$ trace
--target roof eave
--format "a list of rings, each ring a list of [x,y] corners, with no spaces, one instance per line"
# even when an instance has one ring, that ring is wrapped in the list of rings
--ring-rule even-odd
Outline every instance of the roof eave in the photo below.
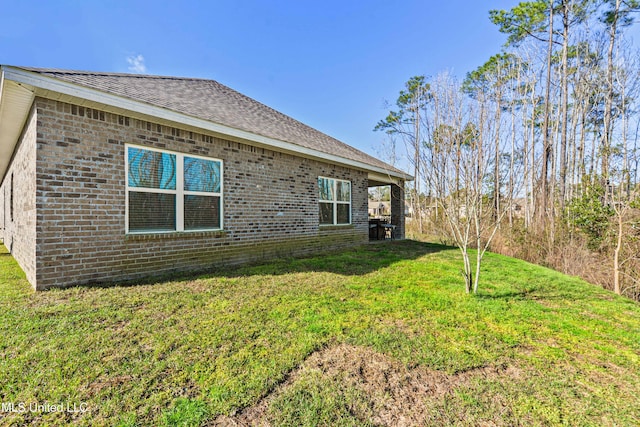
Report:
[[[7,77],[5,68],[3,65],[0,69],[0,183],[3,182],[15,150],[18,143],[35,97],[34,92]]]
[[[413,180],[411,176],[402,172],[377,166],[312,149],[288,142],[249,132],[139,101],[105,92],[42,75],[36,72],[29,71],[16,67],[2,66],[6,79],[34,88],[35,95],[46,98],[78,103],[82,105],[96,104],[108,107],[107,110],[119,112],[128,112],[143,119],[153,118],[208,131],[226,138],[246,142],[263,147],[304,157],[351,167],[379,175],[388,177],[393,180]]]
[[[403,178],[392,176],[388,174],[383,174],[375,172],[370,171],[368,174],[368,187],[385,186],[390,184],[394,184],[403,187],[403,181],[408,181],[413,180],[413,177],[407,175]]]

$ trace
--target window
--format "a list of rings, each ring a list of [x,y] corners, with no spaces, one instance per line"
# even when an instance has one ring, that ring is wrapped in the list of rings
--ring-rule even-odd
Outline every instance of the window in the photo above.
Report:
[[[318,178],[319,198],[319,220],[321,225],[330,225],[351,224],[351,182],[343,180],[321,177]]]
[[[13,222],[14,220],[14,176],[12,172],[10,182],[10,221]]]
[[[126,233],[210,230],[222,229],[222,161],[218,160],[147,148],[126,146],[127,214]]]

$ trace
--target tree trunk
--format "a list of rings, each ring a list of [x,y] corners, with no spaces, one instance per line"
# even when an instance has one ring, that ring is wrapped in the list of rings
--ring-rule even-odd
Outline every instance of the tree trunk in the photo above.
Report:
[[[512,102],[511,109],[512,120],[511,125],[511,148],[509,170],[509,177],[508,194],[507,196],[509,199],[508,207],[509,211],[509,226],[511,229],[513,225],[514,193],[514,176],[515,172],[514,168],[515,160],[516,132],[516,117],[514,104]],[[526,152],[525,154],[525,160],[526,158]]]
[[[586,131],[587,133],[586,125],[587,121],[586,114],[586,107],[583,105],[581,113],[580,133],[579,164],[579,177],[580,183],[584,179],[587,172],[586,163],[586,143]]]
[[[502,107],[501,103],[502,91],[500,88],[497,95],[496,115],[495,120],[496,124],[495,145],[495,154],[494,177],[494,210],[493,214],[495,219],[500,217],[500,166],[500,137],[501,117]],[[500,79],[500,70],[498,73]]]
[[[552,148],[550,138],[550,127],[549,123],[550,115],[551,93],[551,84],[552,86],[551,76],[553,49],[553,19],[554,15],[553,6],[553,1],[549,1],[549,23],[547,59],[546,68],[546,80],[544,118],[542,133],[543,133],[543,143],[541,181],[541,192],[540,196],[541,200],[540,207],[540,211],[538,217],[541,224],[545,223],[549,199],[548,179],[549,171],[549,166],[552,154]]]
[[[470,261],[468,252],[465,249],[462,253],[464,262],[464,270],[465,288],[466,294],[470,294],[473,287],[473,275]]]
[[[477,253],[476,256],[475,275],[473,287],[473,293],[476,294],[478,290],[480,273],[481,264],[482,260],[482,256],[483,250],[481,238],[480,217],[477,213],[476,216],[476,249]]]
[[[611,151],[612,116],[613,100],[614,95],[613,91],[614,57],[614,51],[621,0],[616,0],[615,4],[615,8],[613,12],[613,18],[609,30],[609,43],[607,55],[607,60],[606,93],[604,115],[604,128],[602,138],[601,152],[602,162],[602,176],[606,186],[609,173],[609,167]]]
[[[617,244],[614,253],[614,292],[619,295],[621,294],[620,275],[620,253],[622,248],[623,230],[623,223],[622,212],[617,211]]]
[[[531,208],[529,213],[530,215],[530,221],[529,225],[535,221],[534,217],[538,209],[539,209],[537,197],[535,197],[537,189],[536,186],[536,144],[535,133],[536,111],[536,105],[535,84],[532,88],[531,103],[532,108],[529,141],[530,139],[530,160],[529,165],[530,189],[531,191],[528,196]]]
[[[568,125],[568,57],[569,30],[570,0],[563,0],[562,4],[563,14],[562,18],[563,28],[562,63],[561,80],[561,133],[560,137],[561,143],[559,164],[560,174],[560,208],[564,209],[565,204],[567,173],[567,147]]]

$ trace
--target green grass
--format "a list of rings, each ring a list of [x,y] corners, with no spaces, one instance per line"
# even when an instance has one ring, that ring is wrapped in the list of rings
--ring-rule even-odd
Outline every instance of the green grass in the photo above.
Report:
[[[75,288],[34,293],[14,261],[3,247],[0,256],[0,402],[86,404],[87,412],[0,412],[0,425],[138,425],[197,426],[252,405],[272,391],[314,351],[341,343],[369,347],[410,367],[424,367],[453,375],[488,366],[517,368],[518,375],[477,376],[440,398],[427,402],[433,424],[564,425],[640,425],[640,306],[578,279],[506,257],[486,254],[480,293],[476,296],[464,295],[457,249],[405,240],[307,259],[287,260],[195,277],[169,278],[154,284],[105,288]],[[268,410],[273,425],[372,425],[366,396],[355,386],[343,387],[339,381],[310,372],[277,397]]]

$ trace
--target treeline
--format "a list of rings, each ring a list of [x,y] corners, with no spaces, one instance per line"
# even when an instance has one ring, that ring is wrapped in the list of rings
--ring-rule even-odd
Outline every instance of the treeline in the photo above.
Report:
[[[421,233],[429,232],[458,245],[463,256],[465,281],[469,292],[477,290],[483,252],[489,248],[578,275],[636,299],[640,298],[640,226],[638,181],[640,112],[640,55],[626,38],[640,8],[639,0],[544,0],[523,2],[510,10],[490,10],[489,17],[506,37],[505,48],[460,81],[447,74],[432,77],[418,76],[408,79],[396,102],[396,106],[374,129],[388,133],[388,153],[393,161],[407,161],[416,178],[407,191],[413,211],[412,225]],[[478,249],[473,260],[467,249],[471,247]]]

